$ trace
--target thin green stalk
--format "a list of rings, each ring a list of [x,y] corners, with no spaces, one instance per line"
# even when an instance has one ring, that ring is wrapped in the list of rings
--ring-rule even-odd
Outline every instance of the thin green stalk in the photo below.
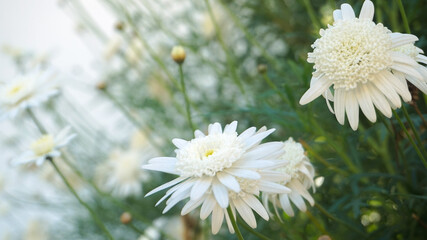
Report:
[[[314,12],[314,9],[310,1],[311,0],[302,0],[304,5],[307,10],[308,15],[314,26],[317,32],[321,27],[320,22],[318,20]]]
[[[345,176],[348,176],[349,174],[348,172],[337,167],[330,163],[318,154],[317,154],[315,150],[308,145],[305,141],[301,140],[299,140],[299,141],[307,151],[310,155],[311,155],[321,163],[330,169]]]
[[[144,233],[144,231],[139,230],[134,224],[130,223],[126,224],[136,232],[140,234],[141,235],[145,234]]]
[[[69,190],[75,197],[79,202],[82,205],[88,210],[95,222],[98,226],[110,240],[114,240],[113,236],[110,233],[103,223],[89,205],[81,199],[72,187],[68,181],[51,158],[47,158],[52,165],[56,171],[60,176]]]
[[[240,231],[236,222],[236,218],[235,220],[234,215],[232,211],[230,206],[228,206],[227,211],[228,214],[233,227],[235,231],[236,235],[239,240],[244,240],[244,239]]]
[[[99,188],[94,182],[89,180],[85,178],[83,174],[68,158],[67,153],[63,152],[62,151],[61,156],[64,161],[74,172],[76,174],[80,177],[79,178],[83,180],[91,186],[99,195],[104,197],[111,201],[112,203],[121,208],[125,211],[129,212],[132,216],[144,223],[155,228],[160,232],[166,236],[168,236],[163,230],[158,228],[154,225],[153,224],[152,220],[150,220],[141,215],[136,211],[135,211],[125,203],[122,202],[117,200],[108,193],[105,192],[100,189]],[[138,234],[139,233],[144,231],[138,230]]]
[[[403,4],[401,0],[397,0],[397,2],[400,12],[404,26],[406,32],[410,34],[411,32],[407,18],[405,10]]]
[[[351,225],[344,221],[334,216],[325,209],[320,205],[317,203],[316,202],[315,207],[326,216],[331,219],[342,224],[346,226],[350,229],[364,236],[366,236],[366,233],[365,233]]]
[[[224,9],[226,9],[228,14],[229,14],[236,25],[245,35],[248,40],[251,44],[255,46],[261,51],[261,55],[269,61],[272,65],[275,70],[285,76],[286,75],[282,69],[281,70],[280,64],[277,59],[270,55],[267,51],[256,39],[248,30],[242,23],[234,12],[225,4],[224,5],[224,0],[220,0],[222,1],[219,1]]]
[[[425,159],[427,155],[425,148],[424,149],[423,144],[416,128],[404,104],[402,104],[402,109],[406,119],[409,124],[410,127],[414,135],[418,145],[421,150]]]
[[[148,125],[147,126],[147,127],[142,125],[124,106],[110,93],[105,89],[101,90],[101,92],[105,94],[122,112],[135,127],[141,131],[144,135],[149,136],[150,134],[147,129]],[[150,142],[157,151],[165,153],[162,147],[157,143],[154,141],[150,141]]]
[[[242,83],[237,75],[235,62],[233,58],[228,51],[223,38],[222,35],[221,31],[213,13],[209,0],[205,0],[205,3],[207,7],[209,14],[210,17],[213,23],[217,36],[219,43],[226,55],[227,65],[228,68],[231,74],[232,79],[239,88],[243,95],[245,91]]]
[[[425,167],[426,169],[427,167],[427,161],[424,157],[420,150],[413,139],[412,138],[407,129],[396,112],[397,111],[393,110],[393,114],[394,114],[399,124],[404,131],[410,142],[414,148],[418,155],[422,161]]]
[[[47,134],[47,131],[44,127],[39,121],[32,111],[32,110],[27,108],[27,112],[30,117],[33,121],[39,130],[42,134]]]
[[[191,111],[190,101],[186,90],[185,82],[184,77],[182,64],[178,64],[179,66],[180,81],[181,85],[181,90],[183,94],[185,100],[185,104],[187,119],[190,126],[193,132],[196,130],[196,129],[192,120]]]
[[[310,220],[322,233],[323,234],[325,234],[331,236],[331,235],[317,219],[312,215],[310,211],[307,210],[306,213],[307,216]]]
[[[291,105],[289,100],[278,88],[273,81],[269,78],[267,73],[263,73],[262,75],[267,84],[275,91],[279,94],[280,98],[289,105]]]
[[[242,218],[237,218],[237,223],[251,233],[256,236],[260,239],[265,240],[272,240],[269,237],[265,236],[262,234],[256,231],[249,226],[240,219]]]

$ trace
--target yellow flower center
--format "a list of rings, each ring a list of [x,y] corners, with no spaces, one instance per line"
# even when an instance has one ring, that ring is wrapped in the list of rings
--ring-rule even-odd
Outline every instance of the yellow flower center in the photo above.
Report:
[[[7,95],[9,96],[13,96],[20,92],[23,88],[24,86],[21,84],[17,85],[16,85],[12,87],[12,88],[7,91]]]
[[[32,150],[36,156],[41,156],[45,155],[53,150],[54,146],[54,141],[53,136],[49,135],[43,135],[42,137],[35,141],[31,144],[31,148]]]
[[[206,157],[207,157],[213,154],[214,152],[214,150],[210,149],[211,150],[207,150],[204,155]]]

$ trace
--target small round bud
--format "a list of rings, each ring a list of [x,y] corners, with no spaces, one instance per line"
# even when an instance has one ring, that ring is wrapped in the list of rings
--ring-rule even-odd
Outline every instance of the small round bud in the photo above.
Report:
[[[117,22],[115,26],[115,29],[118,31],[122,31],[124,28],[124,23],[122,22]]]
[[[105,90],[107,87],[107,83],[104,81],[100,82],[96,85],[97,90],[98,89],[99,90]]]
[[[331,240],[330,236],[326,235],[323,235],[319,237],[318,240]]]
[[[174,61],[179,64],[181,64],[185,61],[186,55],[184,48],[181,46],[174,46],[171,52],[171,56]]]
[[[257,68],[259,73],[262,74],[266,73],[267,69],[267,66],[264,64],[259,64]]]
[[[120,220],[123,224],[129,224],[132,220],[132,216],[129,212],[125,212],[121,215]]]

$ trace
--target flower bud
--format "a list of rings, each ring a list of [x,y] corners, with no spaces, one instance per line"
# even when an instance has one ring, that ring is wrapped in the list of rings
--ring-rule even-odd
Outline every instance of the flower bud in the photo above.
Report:
[[[117,22],[115,25],[115,29],[118,31],[123,31],[124,27],[124,23],[122,22]]]
[[[267,69],[267,66],[264,64],[259,64],[257,68],[259,73],[262,74],[266,73]]]
[[[174,61],[179,64],[181,64],[185,61],[186,55],[184,48],[181,46],[174,46],[171,52],[171,56]]]
[[[96,85],[96,87],[97,89],[103,91],[101,90],[105,90],[107,87],[107,83],[104,81],[100,82]]]
[[[319,237],[318,240],[331,240],[330,236],[326,235],[323,235]]]
[[[121,215],[120,220],[123,224],[129,224],[132,220],[132,216],[129,212],[125,212]]]

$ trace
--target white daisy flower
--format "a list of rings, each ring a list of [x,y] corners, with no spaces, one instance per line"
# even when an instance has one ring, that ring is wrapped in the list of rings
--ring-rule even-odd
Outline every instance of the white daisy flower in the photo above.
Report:
[[[260,144],[262,140],[272,133],[274,129],[267,130],[264,126],[257,133],[255,127],[251,127],[239,135],[236,133],[237,122],[235,121],[225,126],[224,131],[219,123],[210,124],[207,136],[199,130],[195,130],[195,138],[189,141],[178,139],[172,139],[176,148],[176,157],[160,157],[152,159],[142,168],[179,175],[176,179],[160,186],[150,192],[146,196],[170,187],[166,194],[156,205],[160,204],[166,198],[170,197],[166,202],[166,207],[162,213],[166,212],[183,199],[190,198],[182,210],[181,214],[185,215],[202,204],[200,218],[205,220],[212,212],[212,231],[215,235],[219,230],[225,217],[231,232],[234,232],[226,210],[229,205],[233,211],[237,211],[250,226],[256,228],[256,222],[252,209],[268,221],[268,214],[257,197],[260,191],[279,193],[291,192],[289,189],[274,182],[283,181],[286,176],[269,170],[284,164],[276,159],[283,153],[282,143],[275,142]]]
[[[47,101],[51,97],[57,94],[58,90],[54,88],[53,84],[50,82],[52,75],[48,73],[43,73],[37,69],[25,75],[21,75],[11,82],[3,83],[0,82],[0,120],[7,118],[13,119],[17,114],[26,109],[39,106],[43,102]]]
[[[334,102],[334,112],[339,123],[344,125],[345,113],[353,130],[358,129],[359,117],[359,107],[370,122],[376,122],[375,107],[387,117],[391,117],[392,113],[391,109],[398,108],[402,105],[399,95],[406,102],[411,100],[411,95],[406,85],[400,81],[396,71],[400,72],[419,81],[423,81],[423,77],[417,70],[419,64],[413,59],[405,54],[395,51],[395,49],[419,40],[416,36],[409,34],[392,33],[388,28],[384,27],[381,23],[377,24],[373,23],[374,7],[372,1],[366,0],[363,5],[359,18],[356,18],[352,7],[348,4],[341,5],[341,10],[334,10],[334,24],[325,30],[320,30],[321,38],[317,39],[312,46],[314,51],[308,54],[308,62],[313,63],[315,71],[311,80],[311,85],[300,100],[300,104],[305,105],[321,95]],[[334,94],[329,90],[332,85],[334,89]]]
[[[148,173],[140,170],[140,167],[143,162],[143,158],[140,151],[131,150],[127,151],[119,150],[114,150],[111,154],[109,160],[98,166],[96,170],[96,183],[105,191],[112,192],[113,195],[118,197],[139,196],[142,192],[142,183],[149,179]]]
[[[313,207],[315,201],[307,190],[311,188],[315,189],[313,180],[314,176],[314,169],[308,158],[305,154],[302,145],[291,138],[289,138],[283,145],[285,152],[281,157],[281,159],[287,161],[286,165],[275,170],[282,172],[285,176],[289,176],[282,184],[292,190],[290,193],[274,194],[263,193],[263,201],[264,205],[268,210],[269,200],[274,207],[277,216],[279,216],[277,208],[279,206],[285,211],[288,216],[294,216],[294,212],[292,207],[291,202],[300,210],[304,212],[308,209],[304,201],[305,198]]]
[[[61,155],[60,149],[66,146],[72,139],[76,137],[76,134],[70,134],[71,127],[69,125],[63,129],[55,136],[48,134],[42,136],[30,145],[30,149],[22,154],[16,158],[12,160],[12,164],[15,165],[24,164],[32,162],[36,163],[37,166],[40,166],[45,161],[47,157],[53,158],[57,157]]]

